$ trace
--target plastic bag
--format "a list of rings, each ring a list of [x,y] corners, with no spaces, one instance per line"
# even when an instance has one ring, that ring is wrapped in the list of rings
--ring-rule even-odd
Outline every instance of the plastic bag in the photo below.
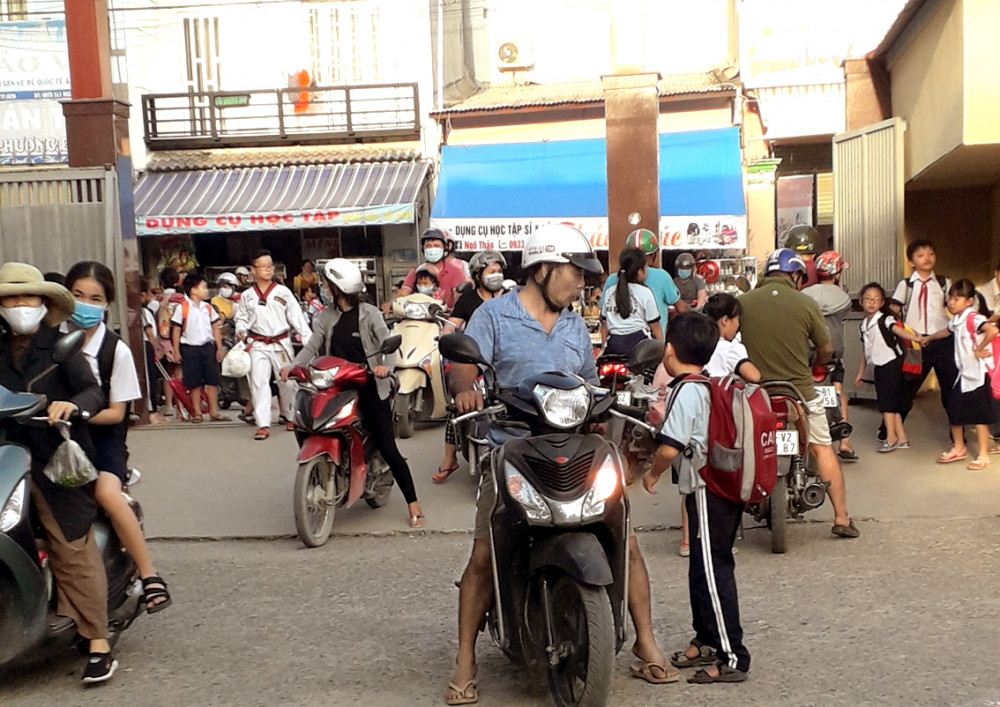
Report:
[[[224,377],[231,378],[241,378],[249,374],[251,366],[250,354],[246,350],[246,346],[244,342],[239,342],[227,353],[222,362],[221,372]]]
[[[98,476],[98,471],[90,459],[79,444],[70,438],[69,425],[59,424],[59,430],[64,440],[59,446],[43,470],[44,475],[57,485],[68,488],[79,487],[96,480]]]

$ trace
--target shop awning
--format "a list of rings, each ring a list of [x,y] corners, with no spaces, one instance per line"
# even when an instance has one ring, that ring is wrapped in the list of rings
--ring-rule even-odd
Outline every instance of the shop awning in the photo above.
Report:
[[[607,246],[607,204],[606,145],[603,139],[443,147],[439,185],[432,212],[432,223],[450,231],[467,251],[491,247],[516,250],[528,231],[545,223],[561,220],[579,225],[590,237],[596,248]],[[738,127],[660,135],[660,234],[666,248],[744,248],[746,213]]]
[[[335,164],[208,170],[145,174],[135,188],[137,233],[141,236],[214,232],[228,232],[413,223],[415,219],[415,206],[429,166],[429,161]]]

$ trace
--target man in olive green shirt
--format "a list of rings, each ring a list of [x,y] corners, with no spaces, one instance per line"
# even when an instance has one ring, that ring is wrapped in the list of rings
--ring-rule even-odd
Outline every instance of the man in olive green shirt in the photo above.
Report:
[[[805,263],[790,249],[779,249],[769,256],[765,265],[764,278],[756,289],[740,297],[742,312],[740,328],[750,359],[760,371],[763,381],[787,381],[792,383],[806,402],[809,415],[809,448],[816,460],[821,479],[829,485],[828,493],[836,515],[832,531],[836,536],[852,538],[861,535],[847,512],[845,483],[839,461],[833,448],[827,419],[821,396],[817,395],[811,373],[812,364],[823,365],[830,359],[832,348],[829,331],[818,306],[812,299],[798,291],[798,284],[804,278],[806,271]],[[815,361],[810,360],[810,348],[815,348]]]

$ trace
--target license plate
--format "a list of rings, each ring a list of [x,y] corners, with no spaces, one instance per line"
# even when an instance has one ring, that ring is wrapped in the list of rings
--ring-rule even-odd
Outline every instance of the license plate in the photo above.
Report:
[[[783,456],[795,455],[799,453],[799,442],[797,430],[778,430],[776,437],[777,454]]]
[[[630,406],[632,399],[632,393],[629,391],[622,391],[617,393],[617,405],[622,406]]]
[[[838,402],[835,386],[816,386],[816,391],[822,398],[822,403],[825,408],[838,408]]]

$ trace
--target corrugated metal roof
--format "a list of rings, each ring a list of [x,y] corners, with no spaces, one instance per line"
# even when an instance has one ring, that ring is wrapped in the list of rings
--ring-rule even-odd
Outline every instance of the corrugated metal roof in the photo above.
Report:
[[[358,208],[415,203],[430,163],[423,160],[409,163],[371,163],[247,168],[158,173],[148,173],[141,178],[135,188],[136,213],[139,218],[150,216],[210,216],[240,213]]]
[[[604,87],[602,81],[587,81],[566,83],[517,85],[513,84],[488,85],[475,94],[461,102],[439,111],[431,112],[432,116],[460,113],[570,104],[602,103],[604,99]],[[725,81],[713,71],[667,76],[659,81],[657,86],[660,97],[730,91],[735,90],[735,84]]]
[[[399,142],[276,147],[152,151],[149,155],[146,169],[150,172],[163,172],[231,168],[328,164],[356,162],[411,162],[421,159],[421,147],[419,142]]]

